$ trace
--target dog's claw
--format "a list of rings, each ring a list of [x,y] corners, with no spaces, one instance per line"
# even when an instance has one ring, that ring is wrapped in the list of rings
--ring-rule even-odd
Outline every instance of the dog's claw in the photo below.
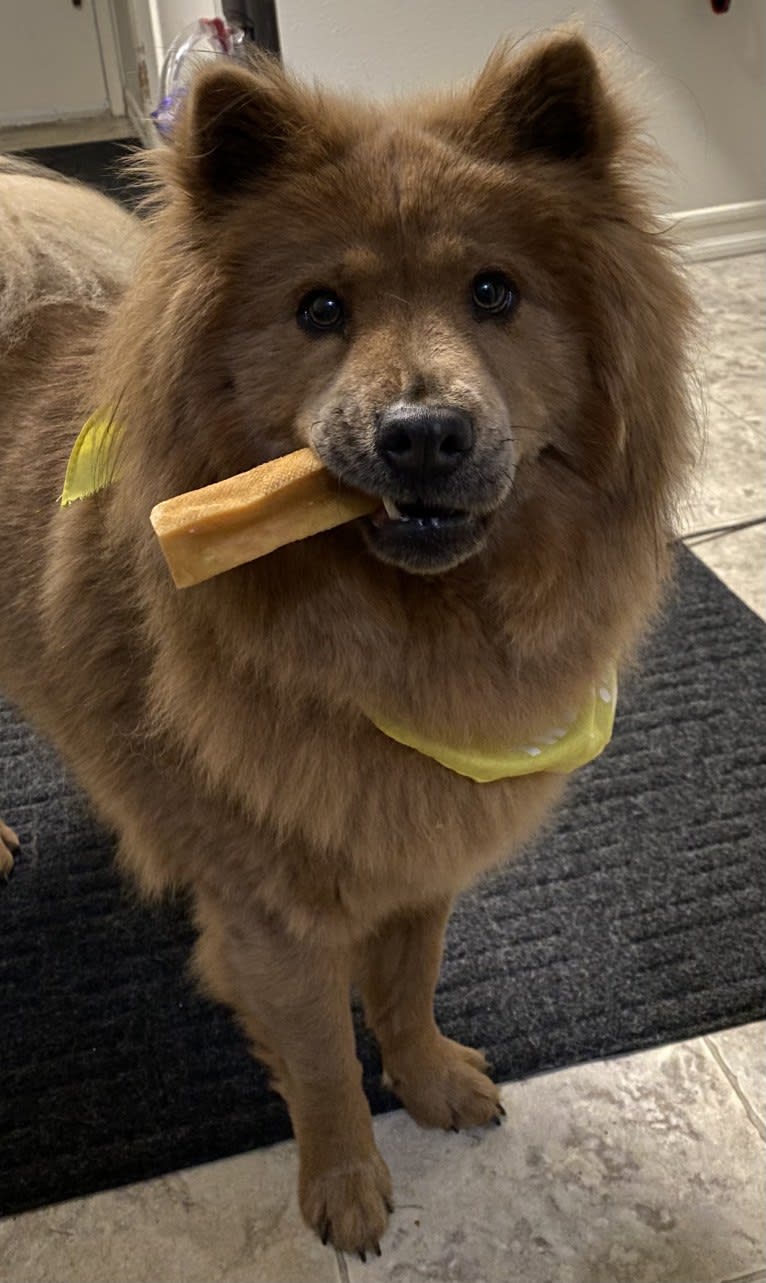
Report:
[[[358,1255],[362,1263],[366,1264],[366,1255],[364,1249],[359,1249]]]
[[[380,1243],[376,1241],[373,1246],[375,1253],[378,1257],[382,1257],[382,1251],[380,1245]]]
[[[325,1220],[320,1227],[320,1240],[323,1245],[327,1245],[329,1238],[331,1226],[329,1220]]]
[[[387,1197],[384,1201],[386,1209],[389,1214],[393,1214],[394,1210],[394,1205]]]
[[[494,1124],[498,1126],[502,1126],[502,1119],[499,1114],[493,1115],[493,1120]]]
[[[498,1111],[501,1116],[505,1117],[507,1116],[507,1112],[501,1103],[498,1103]]]
[[[452,1125],[451,1123],[449,1130],[454,1133],[459,1133],[459,1129],[458,1126],[453,1123]]]

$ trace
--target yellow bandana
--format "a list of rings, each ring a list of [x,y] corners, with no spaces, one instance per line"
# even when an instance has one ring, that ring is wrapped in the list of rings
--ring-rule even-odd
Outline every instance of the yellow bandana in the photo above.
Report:
[[[115,475],[115,461],[110,450],[118,438],[120,427],[109,409],[101,409],[91,416],[83,426],[75,442],[68,462],[60,504],[66,506],[79,499],[91,496],[111,483]]]
[[[444,767],[481,784],[541,772],[568,774],[597,757],[610,741],[614,722],[617,688],[616,670],[613,666],[603,680],[595,684],[583,707],[562,718],[559,725],[534,738],[527,744],[508,749],[463,749],[429,740],[416,731],[391,722],[380,715],[366,714],[378,730],[397,742],[435,760]],[[79,433],[68,462],[61,500],[62,507],[92,495],[112,482],[117,472],[111,450],[122,428],[108,409],[102,409],[89,418]]]
[[[617,690],[617,671],[613,666],[600,682],[594,685],[588,698],[580,710],[562,718],[560,724],[533,738],[526,744],[509,749],[463,749],[429,740],[414,730],[392,723],[385,718],[367,713],[368,717],[381,732],[397,742],[435,760],[443,766],[478,783],[485,783],[542,772],[568,774],[597,757],[610,741],[614,724]]]

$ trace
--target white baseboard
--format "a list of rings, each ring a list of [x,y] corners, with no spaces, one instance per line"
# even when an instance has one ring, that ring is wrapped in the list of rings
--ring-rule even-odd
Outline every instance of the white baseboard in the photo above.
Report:
[[[84,120],[111,115],[109,103],[105,100],[85,107],[70,110],[62,109],[29,109],[0,114],[0,129],[24,128],[40,125],[51,125],[62,122],[70,122],[74,120]]]
[[[667,216],[666,226],[673,231],[674,237],[685,256],[693,261],[707,260],[765,251],[766,247],[766,199],[690,210]]]

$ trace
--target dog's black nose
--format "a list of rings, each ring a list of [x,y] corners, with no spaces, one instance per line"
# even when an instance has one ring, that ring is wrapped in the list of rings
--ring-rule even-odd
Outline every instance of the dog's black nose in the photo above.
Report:
[[[474,442],[473,422],[470,416],[458,407],[399,403],[382,412],[377,431],[377,449],[392,469],[407,479],[419,478],[423,480],[446,475],[454,471],[471,452]]]

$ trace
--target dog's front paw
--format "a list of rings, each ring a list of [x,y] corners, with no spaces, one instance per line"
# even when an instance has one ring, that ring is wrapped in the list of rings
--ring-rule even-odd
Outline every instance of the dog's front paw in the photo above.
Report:
[[[333,1166],[320,1170],[311,1170],[311,1163],[302,1164],[300,1178],[300,1206],[305,1220],[317,1232],[323,1243],[330,1243],[342,1251],[359,1254],[363,1260],[368,1252],[380,1255],[380,1239],[386,1228],[390,1213],[393,1209],[391,1179],[387,1166],[378,1152],[374,1150],[367,1158]]]
[[[19,840],[14,831],[0,820],[0,878],[8,878],[14,864],[13,854],[19,849]]]
[[[487,1065],[482,1053],[440,1035],[420,1045],[412,1046],[386,1062],[386,1080],[412,1116],[422,1126],[456,1130],[500,1121],[504,1111],[500,1103],[499,1090],[485,1072]]]

